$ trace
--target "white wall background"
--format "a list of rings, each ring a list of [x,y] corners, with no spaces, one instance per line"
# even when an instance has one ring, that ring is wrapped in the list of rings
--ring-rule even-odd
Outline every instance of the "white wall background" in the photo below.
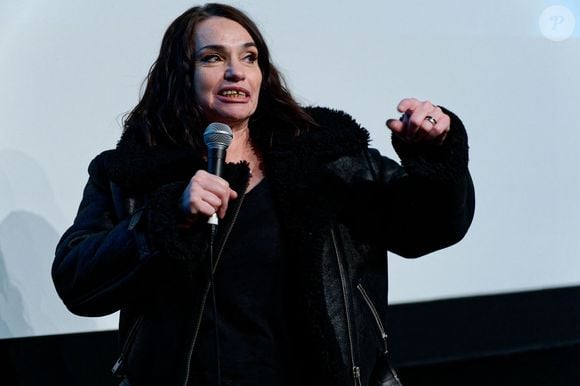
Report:
[[[452,108],[464,121],[470,134],[472,172],[477,190],[476,218],[468,236],[458,245],[417,260],[405,260],[391,254],[391,299],[392,303],[573,285],[580,284],[580,159],[577,151],[580,139],[580,27],[572,25],[574,16],[580,25],[580,5],[573,1],[522,0],[474,2],[454,0],[373,1],[307,0],[277,1],[226,1],[243,9],[258,22],[272,50],[273,57],[297,98],[305,104],[318,104],[346,110],[371,131],[374,146],[394,158],[384,120],[399,116],[395,109],[399,100],[410,95]],[[98,152],[115,146],[121,132],[121,116],[137,103],[140,85],[157,54],[162,35],[171,21],[194,3],[180,0],[105,0],[97,2],[66,0],[1,0],[0,5],[0,293],[0,338],[116,328],[116,316],[97,319],[74,317],[60,304],[49,277],[55,243],[74,217],[87,176],[87,164]],[[571,13],[545,14],[540,25],[543,10],[552,5],[564,5]],[[573,35],[562,41],[549,40],[546,36],[561,36],[568,29]]]

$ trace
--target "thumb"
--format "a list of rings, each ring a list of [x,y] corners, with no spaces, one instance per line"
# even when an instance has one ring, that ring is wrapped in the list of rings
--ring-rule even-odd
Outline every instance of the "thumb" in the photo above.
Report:
[[[234,190],[230,188],[230,199],[236,199],[238,196],[237,192]]]
[[[401,120],[395,119],[389,119],[386,121],[386,125],[393,133],[398,134],[402,134],[404,128],[404,124]]]

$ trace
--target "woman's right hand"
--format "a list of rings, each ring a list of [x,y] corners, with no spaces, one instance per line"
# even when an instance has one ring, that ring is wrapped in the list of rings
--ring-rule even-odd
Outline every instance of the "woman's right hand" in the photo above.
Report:
[[[219,218],[223,218],[227,210],[229,200],[237,198],[237,193],[229,187],[229,183],[222,178],[199,169],[192,178],[181,196],[180,206],[183,213],[188,216],[188,220],[194,220],[202,216],[209,217],[216,213]]]

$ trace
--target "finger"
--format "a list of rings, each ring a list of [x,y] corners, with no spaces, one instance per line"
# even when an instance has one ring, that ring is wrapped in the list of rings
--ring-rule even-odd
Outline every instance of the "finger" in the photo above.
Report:
[[[441,144],[445,139],[450,130],[451,120],[449,116],[443,114],[438,120],[433,131],[433,140]]]
[[[425,102],[420,102],[412,112],[409,117],[409,125],[413,132],[423,125],[426,116],[431,115],[435,113],[435,107],[428,101],[423,101]]]
[[[412,110],[411,111],[415,109],[419,103],[419,101],[415,98],[403,98],[399,103],[397,107],[397,110],[402,113],[406,112],[410,110]]]
[[[223,197],[229,196],[229,189],[230,191],[229,183],[221,177],[205,172],[201,173],[196,173],[192,179],[192,186],[200,188],[211,192],[218,196]]]
[[[224,179],[220,177],[202,170],[199,170],[192,178],[193,183],[200,185],[206,189],[211,190],[229,189],[229,183]]]
[[[209,193],[214,194],[206,196],[211,200],[212,206],[214,202],[214,197],[218,199],[219,203],[215,206],[218,217],[221,218],[225,217],[225,215],[228,209],[230,200],[238,198],[237,192],[230,188],[228,183],[226,182],[225,186],[221,183],[217,185],[210,185],[206,190],[206,194]]]
[[[400,137],[405,140],[409,139],[414,131],[408,126],[408,120],[409,118],[420,103],[416,98],[403,98],[397,106],[397,110],[403,113],[402,117],[398,120],[392,119],[387,120],[386,125],[392,132]]]
[[[416,139],[422,141],[427,141],[442,142],[446,136],[449,131],[450,125],[450,119],[445,113],[439,112],[427,117],[421,127],[420,132],[425,134]],[[426,119],[430,117],[432,117],[432,119]],[[430,122],[433,120],[436,122]]]
[[[213,200],[206,197],[201,196],[198,194],[188,196],[188,198],[185,206],[187,210],[186,211],[187,214],[192,217],[196,217],[202,215],[209,217],[214,214],[219,206],[215,203],[215,196]]]
[[[201,212],[205,214],[211,215],[217,211],[222,204],[222,199],[218,196],[210,191],[204,189],[198,185],[193,185],[189,193],[188,199],[188,203],[189,209],[192,214],[197,214]]]
[[[189,217],[194,217],[202,213],[207,212],[212,209],[207,208],[208,203],[204,203],[199,193],[200,187],[194,183],[194,179],[193,176],[188,185],[183,192],[181,196],[181,203],[180,207],[182,212]]]
[[[409,128],[408,115],[404,113],[398,120],[392,119],[387,120],[386,124],[389,129],[396,135],[404,141],[407,142],[411,142],[412,138],[412,133]]]
[[[237,198],[237,193],[233,190],[228,187],[227,191],[223,193],[225,193],[225,194],[222,198],[222,204],[218,209],[217,213],[219,218],[224,218],[228,208],[230,200],[233,199]]]
[[[403,124],[402,129],[399,133],[401,137],[409,141],[414,141],[418,130],[425,115],[424,109],[425,111],[424,103],[413,98],[409,98],[401,102],[398,108],[404,110],[401,120]]]
[[[191,206],[192,213],[199,215],[203,215],[209,217],[216,213],[219,207],[217,207],[209,202],[200,198],[197,198],[192,201]]]
[[[229,189],[227,194],[228,194],[227,198],[223,201],[223,203],[219,208],[217,213],[219,218],[224,218],[227,211],[229,205],[229,201],[232,200],[236,199],[238,196],[237,192],[230,188],[227,189]]]
[[[421,126],[424,130],[427,135],[423,138],[426,140],[433,140],[440,137],[441,135],[449,130],[450,118],[442,111],[440,107],[435,106],[432,112],[426,115],[424,120]]]
[[[420,126],[417,129],[414,139],[416,142],[427,141],[431,140],[438,135],[436,132],[436,125],[438,124],[438,120],[432,114],[426,114]]]
[[[420,141],[432,136],[431,132],[435,126],[437,122],[433,115],[437,116],[437,107],[427,100],[419,104],[408,119],[409,122],[409,126],[407,130],[407,136],[414,141]]]
[[[214,204],[215,212],[219,218],[223,218],[228,208],[229,201],[232,194],[232,190],[227,186],[225,187],[221,184],[216,185],[212,185],[205,190],[206,197],[213,206]]]

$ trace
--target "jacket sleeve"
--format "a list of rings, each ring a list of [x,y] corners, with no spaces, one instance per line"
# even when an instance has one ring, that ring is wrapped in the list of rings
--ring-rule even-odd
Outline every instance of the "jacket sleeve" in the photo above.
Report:
[[[179,212],[177,202],[184,185],[176,183],[164,186],[153,192],[146,205],[135,210],[132,215],[125,218],[118,218],[118,213],[115,209],[112,191],[112,185],[104,174],[103,157],[99,156],[89,165],[89,180],[85,187],[77,215],[72,226],[64,233],[57,246],[52,269],[53,282],[59,295],[69,310],[76,314],[86,316],[100,316],[112,313],[127,305],[146,300],[164,282],[163,277],[167,264],[159,264],[159,255],[170,255],[174,258],[171,263],[179,265],[183,245],[188,244],[190,249],[197,244],[184,241],[188,237],[200,237],[193,232],[180,231],[185,234],[180,236],[177,218]],[[183,241],[169,248],[170,241],[164,242],[169,234]]]
[[[379,226],[374,227],[378,237],[385,242],[388,250],[404,257],[418,257],[454,244],[463,238],[471,224],[474,213],[474,189],[468,168],[468,149],[467,136],[464,126],[457,116],[446,110],[445,111],[451,118],[451,129],[443,144],[408,144],[393,135],[393,145],[401,159],[402,166],[371,149],[367,154],[368,161],[375,180],[379,182],[379,197],[375,200],[376,206],[374,213],[380,214]]]

